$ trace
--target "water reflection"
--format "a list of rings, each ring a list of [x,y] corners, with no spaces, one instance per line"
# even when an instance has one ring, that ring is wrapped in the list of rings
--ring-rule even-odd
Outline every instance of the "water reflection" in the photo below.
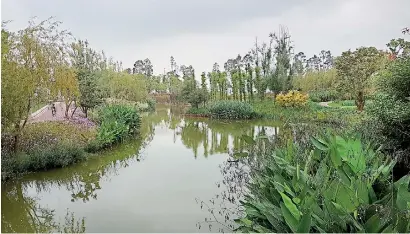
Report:
[[[244,216],[243,210],[239,202],[246,194],[246,185],[250,179],[250,168],[260,168],[259,163],[261,159],[257,157],[263,157],[266,153],[271,151],[278,139],[279,133],[278,127],[274,127],[260,126],[255,123],[253,124],[240,123],[240,125],[226,128],[221,127],[220,138],[217,133],[215,139],[220,139],[215,151],[221,151],[228,150],[230,157],[219,166],[222,177],[222,180],[216,183],[216,187],[219,188],[219,192],[215,194],[213,198],[209,200],[204,200],[196,198],[202,210],[204,206],[210,215],[196,225],[199,229],[204,226],[211,228],[214,223],[219,224],[224,227],[217,230],[219,232],[232,232],[236,226],[234,219]],[[239,158],[234,157],[234,153],[247,152],[248,157]],[[255,143],[249,144],[243,136],[244,135],[249,136],[255,139]],[[258,139],[259,136],[264,136],[264,138]],[[220,126],[219,122],[216,126]],[[212,132],[215,132],[212,128]],[[228,141],[222,139],[228,139]]]
[[[54,216],[55,214],[55,210],[42,206],[38,202],[39,198],[35,196],[30,196],[26,193],[32,184],[29,183],[25,184],[17,182],[7,187],[6,192],[2,192],[2,196],[1,200],[2,206],[2,232],[13,233],[11,232],[28,233],[35,233],[56,232],[54,231],[69,233],[85,233],[85,221],[84,217],[77,219],[75,218],[74,213],[67,211],[64,223],[56,221]],[[2,190],[6,189],[2,184]]]
[[[243,152],[247,143],[241,136],[246,135],[254,138],[259,135],[265,135],[274,138],[278,133],[280,129],[276,126],[265,126],[269,123],[261,121],[259,122],[254,121],[244,122],[246,121],[225,122],[203,119],[186,119],[180,123],[180,129],[181,141],[185,146],[193,151],[195,157],[197,157],[199,148],[203,148],[203,156],[208,157],[209,155],[239,152]]]
[[[76,233],[85,232],[85,222],[84,217],[80,220],[76,220],[73,213],[66,212],[64,224],[57,223],[54,219],[55,211],[42,206],[36,202],[42,199],[36,195],[45,192],[51,193],[53,188],[63,188],[70,192],[71,202],[81,201],[85,203],[98,198],[98,191],[102,189],[100,183],[104,180],[110,180],[113,176],[117,175],[119,170],[128,166],[131,161],[136,160],[140,150],[148,144],[153,138],[153,126],[149,125],[144,125],[142,138],[131,143],[118,146],[112,151],[107,151],[84,163],[61,169],[38,173],[29,175],[21,179],[2,184],[2,232],[44,233],[45,232],[63,232]]]
[[[22,179],[2,185],[2,232],[52,232],[56,231],[73,232],[95,231],[100,232],[118,231],[129,232],[161,232],[165,231],[184,232],[192,232],[196,230],[202,232],[227,232],[233,228],[232,219],[241,213],[237,201],[246,193],[244,185],[248,182],[249,165],[257,165],[258,160],[249,158],[234,160],[228,156],[238,152],[265,150],[268,145],[262,140],[257,142],[257,147],[248,145],[241,135],[255,136],[268,135],[272,141],[280,132],[277,124],[266,121],[242,121],[226,122],[204,119],[183,118],[181,108],[172,108],[158,108],[156,112],[144,114],[142,119],[141,138],[115,147],[83,163],[66,168],[28,175]],[[104,218],[110,219],[117,225],[110,225]],[[202,213],[196,211],[202,207],[206,211]],[[118,218],[115,212],[122,212]],[[72,213],[65,212],[68,207]],[[75,219],[74,214],[80,217]],[[135,210],[129,208],[135,206]]]

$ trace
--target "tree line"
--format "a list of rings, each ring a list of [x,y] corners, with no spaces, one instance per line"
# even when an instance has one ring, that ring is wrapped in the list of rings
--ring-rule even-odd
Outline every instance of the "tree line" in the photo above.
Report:
[[[379,71],[385,68],[388,63],[398,57],[408,55],[410,46],[409,42],[401,38],[393,39],[386,44],[387,49],[380,49],[370,46],[346,51],[335,57],[330,50],[322,50],[318,53],[308,58],[304,52],[296,52],[294,43],[289,32],[286,27],[280,26],[278,31],[270,33],[268,42],[260,42],[256,39],[253,47],[244,55],[239,54],[229,59],[222,65],[214,63],[210,72],[202,72],[200,79],[195,79],[195,70],[192,65],[184,65],[178,66],[173,55],[170,59],[171,70],[159,76],[154,76],[151,62],[148,58],[144,60],[137,60],[133,68],[126,69],[135,74],[141,74],[151,78],[149,92],[167,92],[175,95],[195,106],[208,100],[231,100],[248,101],[263,100],[269,92],[275,96],[281,92],[297,89],[310,93],[314,95],[319,92],[326,92],[328,96],[339,96],[336,98],[355,99],[359,111],[363,110],[365,102],[365,96],[371,93],[372,87],[370,80]],[[338,94],[332,95],[331,90]],[[407,33],[405,28],[402,33]]]
[[[14,139],[14,148],[18,145],[19,136],[27,123],[34,103],[39,101],[45,103],[60,100],[66,103],[64,112],[66,118],[72,118],[78,107],[87,115],[88,111],[103,102],[104,98],[123,99],[138,102],[147,99],[147,83],[144,76],[131,75],[123,71],[122,63],[106,56],[105,52],[92,49],[87,40],[76,39],[70,32],[61,28],[62,22],[56,21],[52,18],[47,19],[37,23],[35,19],[30,20],[27,27],[16,32],[8,31],[6,21],[2,22],[1,40],[2,78],[2,91],[1,96],[2,100],[1,121],[3,132],[11,133]]]
[[[296,88],[308,91],[303,85],[294,85],[309,78],[319,76],[332,78],[328,85],[322,85],[322,89],[334,87],[344,90],[354,96],[359,109],[363,109],[368,79],[390,60],[409,54],[409,42],[401,38],[391,40],[387,45],[389,49],[384,51],[371,47],[361,47],[354,51],[347,51],[335,58],[329,50],[323,50],[309,58],[302,52],[295,52],[295,47],[288,30],[282,25],[277,32],[269,33],[269,42],[258,42],[257,38],[253,47],[244,55],[239,54],[229,59],[222,65],[214,63],[210,72],[202,72],[200,79],[195,77],[195,68],[191,65],[178,65],[174,57],[170,57],[170,70],[160,75],[154,75],[153,66],[149,58],[137,60],[132,68],[123,69],[122,63],[92,48],[87,40],[76,39],[70,32],[61,28],[61,22],[50,18],[38,23],[31,19],[27,28],[14,32],[7,30],[7,22],[2,21],[2,126],[12,132],[16,140],[26,124],[34,102],[39,99],[45,100],[54,100],[60,97],[66,104],[65,116],[70,119],[78,107],[87,115],[88,111],[102,102],[104,98],[123,99],[136,102],[146,100],[150,92],[169,93],[177,100],[188,102],[197,107],[208,100],[225,100],[230,99],[244,101],[264,100],[267,90],[275,94]]]

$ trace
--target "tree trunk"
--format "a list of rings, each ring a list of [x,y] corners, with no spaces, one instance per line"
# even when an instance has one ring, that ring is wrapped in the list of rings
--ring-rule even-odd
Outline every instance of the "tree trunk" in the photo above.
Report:
[[[19,133],[15,133],[14,138],[13,147],[12,145],[12,150],[13,152],[17,152],[18,145],[19,139]]]
[[[362,112],[364,108],[365,102],[363,91],[359,91],[357,95],[357,97],[355,103],[357,107],[358,111]]]
[[[13,139],[14,139],[12,147],[12,151],[15,152],[17,151],[18,147],[19,140],[20,136],[20,123],[15,125],[15,129]]]
[[[76,105],[71,115],[71,118],[73,118],[73,116],[75,113],[78,107],[77,105]]]
[[[65,117],[68,119],[69,118],[68,111],[69,113],[69,109],[71,105],[72,101],[68,101],[70,102],[66,103],[65,113]]]

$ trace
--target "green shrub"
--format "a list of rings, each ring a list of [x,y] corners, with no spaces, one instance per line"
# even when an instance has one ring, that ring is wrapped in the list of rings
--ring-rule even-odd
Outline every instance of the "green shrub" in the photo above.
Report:
[[[356,106],[355,101],[356,100],[344,100],[339,103],[343,106]]]
[[[218,101],[210,105],[209,110],[210,113],[212,118],[223,119],[249,119],[254,118],[257,116],[253,109],[253,107],[248,103],[237,101]]]
[[[192,107],[199,108],[199,106],[202,102],[205,106],[206,101],[209,99],[209,95],[207,91],[198,87],[198,85],[195,79],[190,78],[184,81],[182,89],[180,93],[178,94],[177,99],[180,101],[189,103]]]
[[[406,57],[402,58],[399,58],[392,62],[385,71],[381,72],[377,79],[377,89],[379,92],[374,97],[373,103],[368,106],[368,112],[375,122],[378,129],[378,135],[373,135],[375,140],[382,143],[389,153],[394,153],[399,160],[400,167],[408,169],[402,173],[409,173],[410,165],[410,78],[410,57]]]
[[[254,110],[261,116],[265,118],[283,121],[283,122],[288,123],[288,122],[295,123],[322,124],[320,125],[326,124],[326,126],[335,127],[345,127],[352,123],[358,121],[358,115],[356,111],[351,109],[339,108],[331,108],[322,106],[317,103],[312,102],[308,102],[306,106],[302,107],[296,107],[291,109],[277,105],[271,101],[254,102],[253,104]]]
[[[244,232],[260,232],[271,233],[300,232],[304,233],[313,232],[403,232],[409,232],[410,214],[410,193],[408,188],[410,183],[410,175],[405,176],[395,183],[391,182],[390,174],[395,162],[387,159],[377,151],[373,150],[373,145],[363,143],[360,139],[356,138],[328,135],[322,138],[312,138],[312,143],[315,147],[309,154],[299,155],[300,151],[290,147],[275,150],[273,154],[269,154],[264,157],[257,157],[262,166],[253,171],[251,181],[248,187],[250,193],[245,198],[242,203],[246,216],[236,220],[240,227],[235,231]]]
[[[196,108],[192,107],[186,111],[186,114],[199,115],[208,116],[210,113],[208,108]]]
[[[85,146],[90,139],[95,139],[97,132],[95,127],[86,127],[82,124],[80,125],[68,122],[52,121],[45,122],[28,123],[22,133],[17,146],[18,151],[29,153],[40,148],[58,144],[64,141],[68,141],[81,148]],[[2,128],[2,153],[6,153],[10,152],[13,145],[14,140],[11,134],[7,131],[3,132]]]
[[[141,122],[140,116],[137,110],[133,107],[128,105],[123,105],[115,104],[105,106],[99,109],[98,114],[97,120],[100,125],[98,129],[96,140],[89,143],[89,144],[86,148],[87,152],[94,152],[100,149],[110,146],[114,144],[122,141],[126,138],[130,136],[134,135],[138,133],[140,128]]]
[[[324,102],[337,100],[339,95],[337,91],[330,90],[332,91],[324,91],[310,92],[309,95],[310,100],[314,102]]]
[[[101,126],[99,127],[98,134],[96,139],[101,145],[103,147],[109,146],[115,143],[120,142],[126,137],[129,135],[129,127],[123,122],[118,122],[114,118],[110,119],[106,119],[106,120],[102,122]]]
[[[372,104],[368,108],[368,112],[373,119],[373,123],[380,123],[376,126],[380,135],[377,135],[373,138],[384,145],[389,152],[396,152],[400,162],[406,164],[409,169],[410,167],[410,101],[401,100],[394,96],[381,93],[375,97]]]
[[[136,109],[129,106],[123,105],[108,105],[101,109],[100,114],[99,112],[99,117],[101,120],[101,125],[105,123],[103,122],[108,122],[115,121],[122,124],[126,125],[128,129],[128,133],[131,134],[137,133],[140,127],[141,122],[139,113]]]
[[[42,171],[51,169],[56,168],[65,167],[72,164],[82,161],[86,159],[85,153],[83,149],[78,147],[71,143],[61,143],[48,147],[38,148],[28,153],[20,152],[7,155],[2,155],[1,161],[2,165],[1,169],[2,173],[2,180],[6,180],[17,176],[23,174],[30,172]]]
[[[148,99],[147,98],[148,110],[151,111],[155,111],[156,107],[156,100],[152,98]]]

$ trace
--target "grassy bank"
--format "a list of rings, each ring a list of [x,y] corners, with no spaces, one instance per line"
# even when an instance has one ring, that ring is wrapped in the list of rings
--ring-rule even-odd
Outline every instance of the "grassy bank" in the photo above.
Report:
[[[187,110],[186,114],[190,116],[204,117],[208,117],[216,119],[229,119],[233,120],[246,119],[251,119],[260,117],[254,110],[251,104],[245,102],[235,101],[228,101],[218,101],[211,103],[209,103],[206,107],[198,108],[191,107],[191,108]]]
[[[328,124],[338,126],[352,126],[358,124],[365,117],[365,113],[359,113],[353,108],[344,109],[340,108],[325,107],[313,102],[308,102],[305,106],[289,107],[279,105],[271,100],[252,102],[251,104],[242,102],[230,101],[220,101],[213,103],[201,108],[189,108],[186,113],[188,116],[205,117],[220,119],[239,119],[260,118],[271,119],[275,121],[280,121],[288,123]]]
[[[30,113],[33,113],[45,106],[49,104],[46,102],[36,102],[31,106],[30,111]]]
[[[94,117],[99,126],[95,127],[88,127],[80,126],[67,122],[45,122],[29,124],[24,130],[17,145],[17,150],[12,150],[13,140],[14,138],[6,134],[2,134],[2,155],[1,159],[2,165],[1,169],[2,177],[2,181],[18,177],[27,173],[52,169],[66,166],[86,160],[89,156],[96,152],[112,146],[123,141],[128,138],[138,135],[141,122],[139,113],[135,107],[114,104],[102,107],[94,116]]]
[[[13,144],[13,138],[6,134],[2,134],[2,155],[1,159],[2,167],[1,166],[2,181],[14,178],[30,172],[32,172],[67,166],[84,160],[88,157],[83,148],[96,136],[97,131],[95,127],[88,128],[76,125],[69,122],[41,122],[27,125],[22,134],[17,146],[17,152],[12,152],[11,147]]]
[[[318,123],[333,124],[343,126],[354,124],[360,122],[364,114],[358,112],[354,109],[346,109],[326,107],[320,106],[319,104],[311,102],[302,107],[285,107],[277,105],[271,101],[263,101],[261,102],[255,102],[253,106],[256,112],[265,118],[283,121],[287,122],[310,123]]]

